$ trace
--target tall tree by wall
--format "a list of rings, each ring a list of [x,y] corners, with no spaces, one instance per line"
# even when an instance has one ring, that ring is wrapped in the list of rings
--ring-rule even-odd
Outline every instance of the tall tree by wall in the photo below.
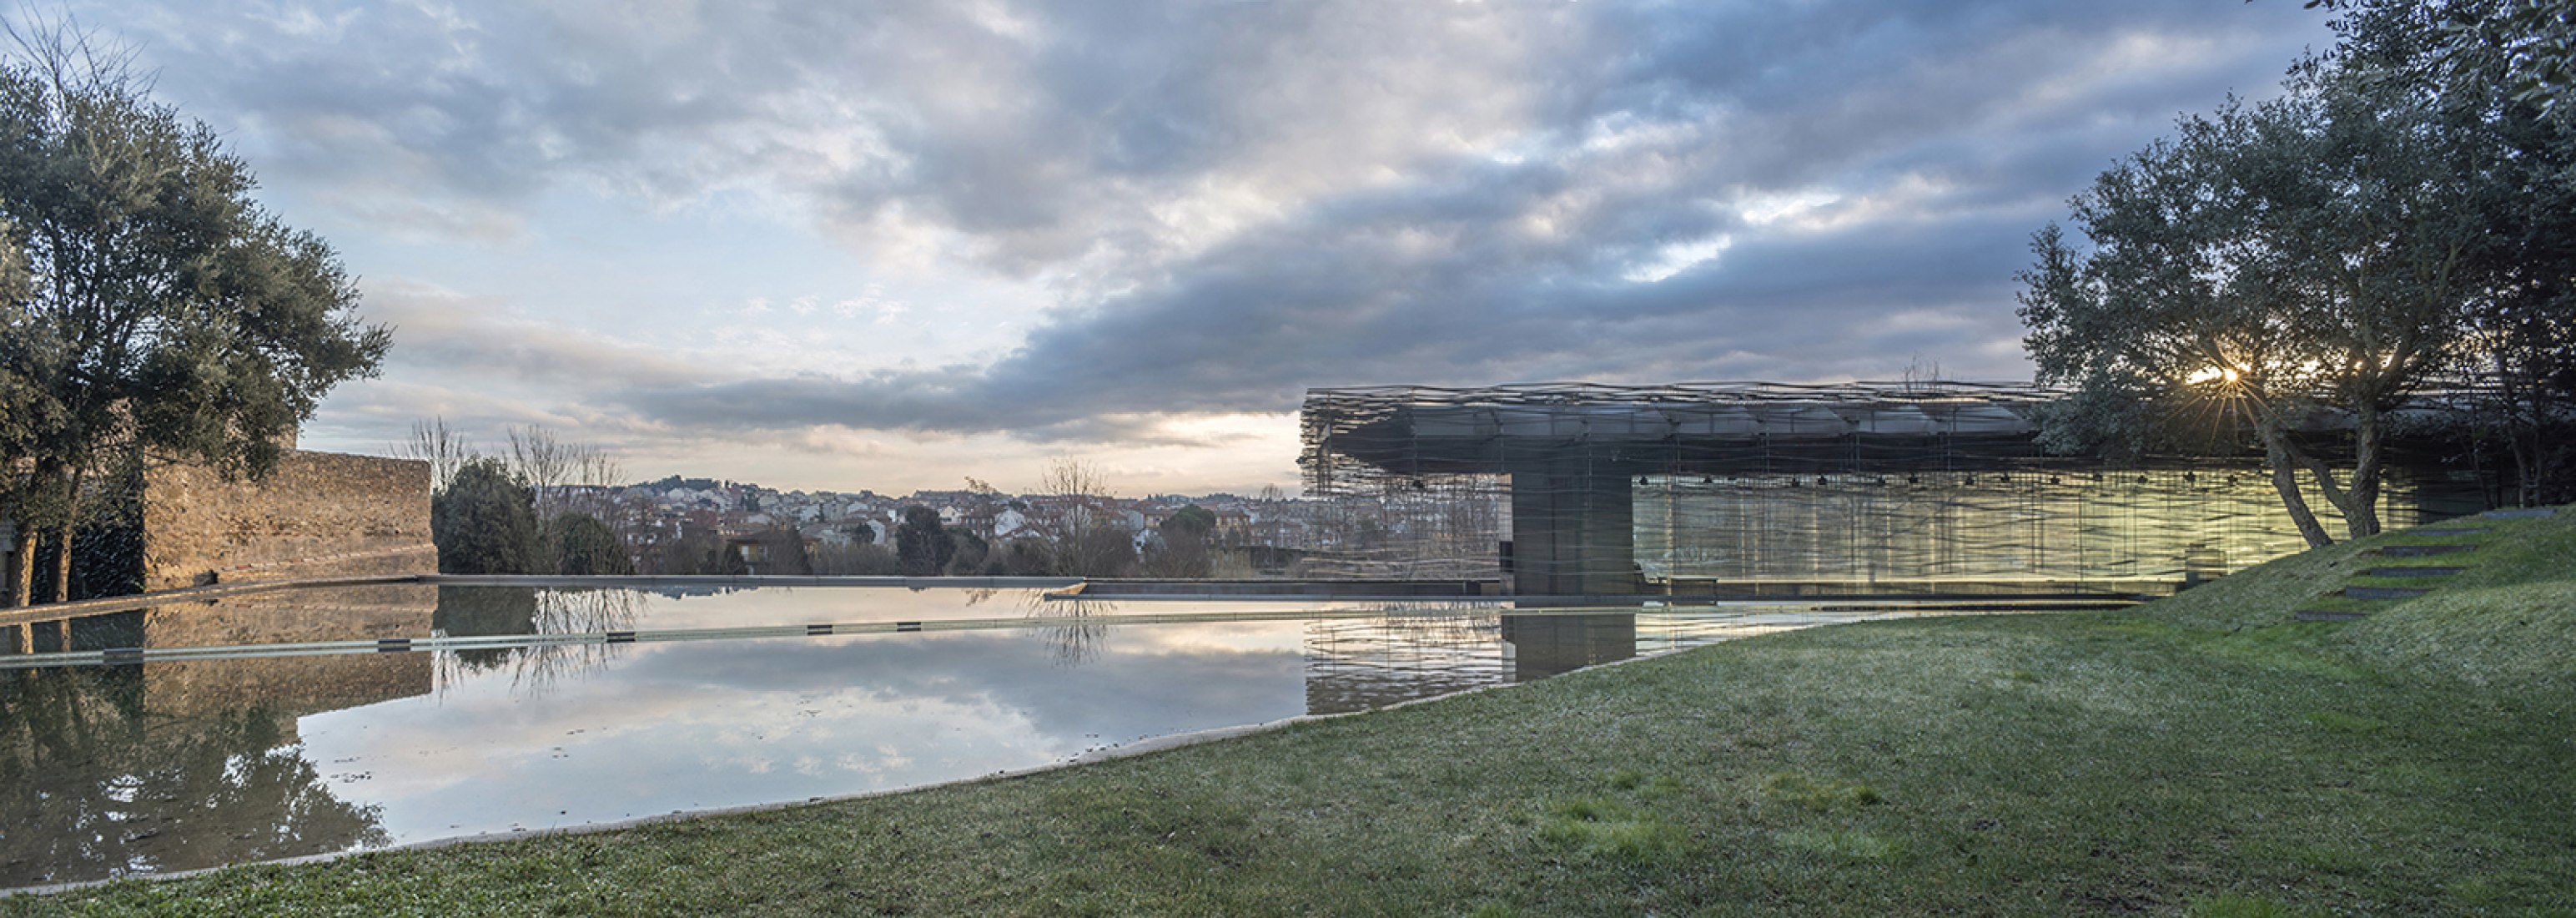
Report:
[[[253,177],[213,128],[151,98],[151,82],[129,69],[129,59],[65,20],[9,29],[16,46],[0,62],[0,216],[7,219],[5,246],[28,279],[4,304],[17,382],[41,391],[13,391],[9,415],[34,419],[24,445],[33,473],[12,510],[24,523],[47,528],[67,575],[81,485],[90,474],[141,458],[195,461],[231,473],[261,476],[273,468],[283,441],[342,380],[373,374],[390,340],[388,331],[356,320],[357,290],[324,240],[281,223],[252,199]],[[23,564],[13,601],[24,602],[30,565]],[[57,575],[59,600],[71,579]]]
[[[486,458],[468,462],[458,470],[447,488],[433,497],[432,528],[442,574],[524,574],[549,572],[551,559],[545,558],[540,547],[540,527],[534,514],[532,490],[497,461]]]

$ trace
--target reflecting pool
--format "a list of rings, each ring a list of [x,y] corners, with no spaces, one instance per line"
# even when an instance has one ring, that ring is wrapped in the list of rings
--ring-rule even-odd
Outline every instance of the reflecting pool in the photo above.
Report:
[[[1181,732],[1370,708],[1464,689],[1534,679],[1645,653],[1791,628],[1908,613],[1763,606],[1536,613],[1499,603],[1060,602],[1030,591],[777,588],[699,592],[404,586],[262,594],[33,626],[34,656],[1,656],[0,750],[0,886],[76,881],[707,809],[903,788],[1067,761],[1088,751]],[[105,665],[49,665],[47,654],[104,648],[226,648],[220,656]],[[362,653],[325,642],[420,640]],[[828,624],[881,630],[833,634]]]

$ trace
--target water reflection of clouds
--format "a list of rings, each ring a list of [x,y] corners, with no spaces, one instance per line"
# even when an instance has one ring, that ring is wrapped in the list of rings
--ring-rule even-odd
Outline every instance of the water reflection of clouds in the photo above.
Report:
[[[1024,632],[932,634],[646,645],[540,697],[513,692],[506,675],[466,676],[436,699],[405,699],[304,719],[308,757],[368,778],[339,785],[344,796],[383,806],[385,827],[398,838],[417,838],[900,787],[1040,764],[1101,745],[1185,730],[1269,720],[1303,712],[1303,672],[1296,623],[1121,627],[1104,641],[1096,665],[1060,668],[1044,640]]]
[[[1098,747],[1155,735],[1357,708],[1625,657],[1643,648],[1671,647],[1869,614],[1751,610],[1633,616],[1587,613],[1556,621],[1496,616],[1493,604],[1402,604],[1391,617],[1114,625],[1083,630],[1085,662],[1067,664],[1058,630],[1047,628],[621,644],[598,656],[549,666],[539,692],[511,650],[451,654],[219,660],[147,665],[135,674],[160,706],[190,722],[236,706],[295,699],[289,711],[351,706],[294,720],[283,739],[254,744],[283,761],[306,765],[316,788],[382,822],[382,843],[913,786],[1046,763]],[[441,628],[491,634],[778,623],[780,609],[825,607],[804,618],[849,622],[859,596],[906,599],[878,609],[907,617],[1058,617],[1341,610],[1378,603],[1054,603],[1027,592],[797,590],[756,601],[757,593],[591,604],[592,593],[473,592],[441,589]],[[63,777],[116,796],[121,765]],[[327,679],[303,673],[311,658],[333,661]],[[165,739],[143,755],[169,754]]]

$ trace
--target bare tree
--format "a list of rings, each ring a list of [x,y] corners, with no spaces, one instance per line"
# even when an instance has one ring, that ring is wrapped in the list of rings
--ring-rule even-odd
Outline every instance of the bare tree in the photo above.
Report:
[[[408,439],[392,445],[391,452],[396,457],[427,462],[430,466],[432,486],[435,491],[445,491],[458,469],[480,456],[469,440],[451,430],[440,416],[429,419],[413,421]]]
[[[625,473],[621,461],[597,445],[579,444],[569,448],[572,454],[571,484],[580,486],[582,492],[577,506],[570,508],[604,519],[612,515],[617,503],[611,490],[624,483]]]
[[[1069,532],[1059,534],[1060,539],[1090,527],[1096,521],[1097,509],[1094,504],[1106,494],[1102,477],[1096,465],[1087,460],[1073,457],[1059,457],[1051,462],[1041,476],[1038,492],[1056,499],[1058,522]]]
[[[1064,574],[1080,576],[1112,576],[1123,572],[1135,560],[1134,546],[1125,533],[1118,531],[1102,507],[1108,491],[1097,465],[1076,457],[1061,457],[1051,462],[1041,477],[1039,492],[1049,498],[1053,513],[1051,529],[1055,557]]]
[[[541,512],[547,502],[546,496],[551,489],[567,481],[577,462],[572,449],[559,441],[551,431],[536,425],[507,427],[506,432],[508,451],[504,458],[513,472],[525,483],[537,491]]]

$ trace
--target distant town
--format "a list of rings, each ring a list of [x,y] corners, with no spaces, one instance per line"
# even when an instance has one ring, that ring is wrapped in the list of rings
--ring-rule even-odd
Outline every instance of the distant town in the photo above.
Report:
[[[1443,500],[1434,495],[1399,499],[1287,497],[1274,487],[1255,497],[1226,493],[1128,498],[1102,495],[1013,494],[982,486],[890,496],[871,491],[779,490],[754,483],[676,476],[624,486],[558,485],[540,489],[539,504],[589,512],[621,535],[642,573],[699,573],[710,550],[731,545],[730,556],[784,559],[789,538],[804,557],[802,572],[821,574],[883,573],[912,508],[934,511],[944,529],[992,554],[991,573],[1048,573],[1043,570],[1005,570],[1003,548],[1017,542],[1058,548],[1082,540],[1084,530],[1113,530],[1127,541],[1122,556],[1150,559],[1169,542],[1165,525],[1192,507],[1205,512],[1191,538],[1206,543],[1214,576],[1308,576],[1328,570],[1339,574],[1405,576],[1491,576],[1503,522],[1495,502]]]

